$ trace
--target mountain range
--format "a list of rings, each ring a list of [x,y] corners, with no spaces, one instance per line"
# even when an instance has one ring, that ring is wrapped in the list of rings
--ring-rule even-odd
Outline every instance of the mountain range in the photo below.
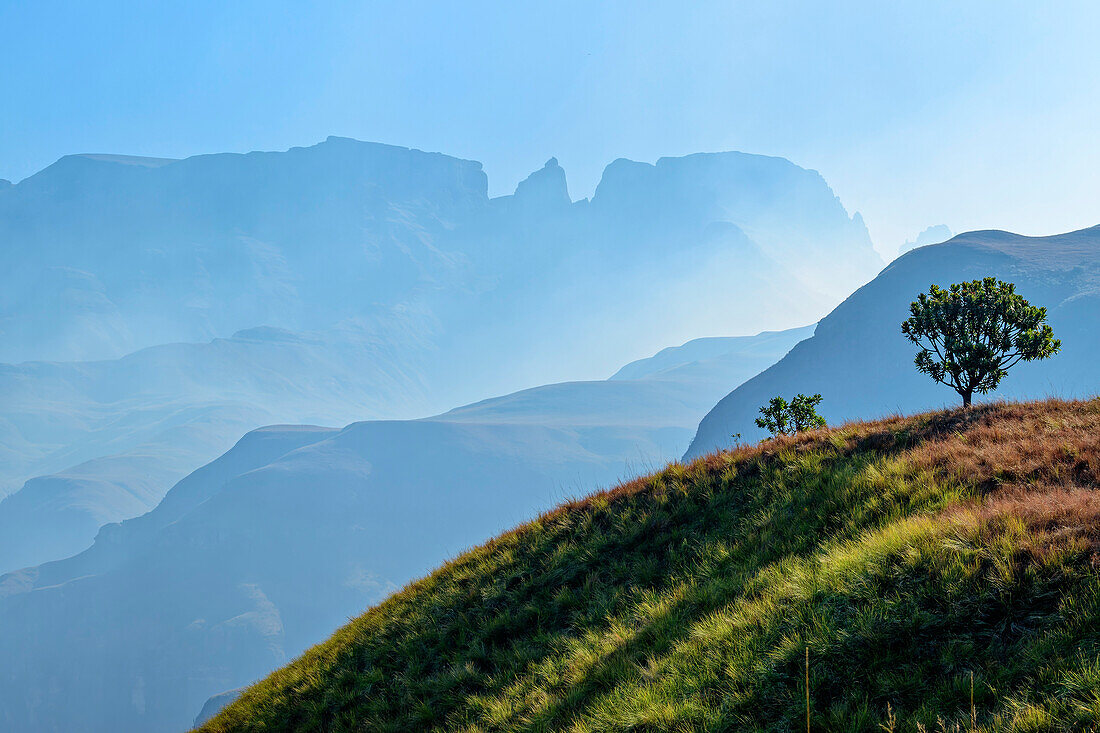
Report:
[[[250,432],[225,454],[178,482],[151,512],[101,528],[91,547],[72,557],[0,575],[0,655],[11,662],[0,671],[0,727],[10,731],[115,730],[172,731],[186,727],[209,696],[241,686],[289,660],[347,618],[461,550],[564,499],[664,464],[684,451],[701,416],[728,388],[760,371],[814,331],[809,327],[748,338],[704,339],[628,364],[610,380],[549,385],[465,406],[428,419],[357,422],[341,429],[306,426],[273,426]],[[26,512],[18,520],[33,527],[50,518]]]
[[[435,347],[423,360],[429,385],[454,405],[528,386],[609,372],[629,358],[695,337],[803,325],[875,274],[881,264],[858,214],[850,217],[821,176],[781,159],[737,153],[699,154],[647,164],[620,159],[608,165],[591,199],[570,200],[564,170],[552,159],[506,196],[489,199],[487,178],[478,162],[392,146],[331,137],[322,144],[275,153],[201,155],[179,161],[98,155],[71,155],[0,193],[0,322],[2,362],[115,359],[140,348],[178,342],[202,342],[262,325],[299,332],[399,320],[401,327]],[[724,282],[729,297],[702,299],[691,286]],[[561,346],[579,343],[593,347],[567,363]],[[610,316],[620,320],[619,334],[602,327]],[[789,306],[782,313],[762,303]]]
[[[243,433],[263,425],[283,423],[343,424],[366,417],[384,418],[431,412],[420,374],[403,371],[396,352],[407,351],[392,331],[367,334],[363,329],[300,333],[260,327],[202,344],[172,344],[144,349],[117,360],[90,362],[30,362],[0,366],[0,423],[5,429],[0,467],[0,485],[15,492],[0,501],[0,572],[69,556],[86,548],[101,525],[134,517],[152,509],[177,480],[229,449]]]
[[[69,156],[0,193],[0,360],[0,412],[0,496],[13,495],[0,504],[0,572],[64,557],[87,546],[100,525],[136,516],[154,506],[175,481],[224,452],[247,430],[275,423],[347,424],[353,420],[418,417],[540,384],[601,377],[635,356],[698,337],[812,323],[851,287],[871,277],[880,264],[859,215],[849,216],[821,176],[780,159],[732,152],[660,159],[655,165],[619,159],[609,164],[591,200],[571,200],[564,171],[553,158],[504,197],[490,198],[481,164],[436,153],[332,137],[317,145],[274,153],[200,155],[182,160],[91,154]]]
[[[178,730],[323,638],[345,620],[465,549],[576,495],[655,469],[681,455],[693,458],[763,437],[752,421],[774,394],[820,393],[830,423],[945,405],[955,397],[912,369],[913,348],[899,333],[909,302],[929,286],[994,275],[1015,282],[1023,296],[1047,308],[1064,351],[1049,362],[1014,369],[1000,394],[1017,397],[1095,393],[1099,227],[1048,238],[978,231],[910,251],[882,270],[859,214],[849,216],[821,176],[782,159],[738,153],[699,154],[647,163],[617,160],[608,165],[591,199],[572,200],[563,168],[552,158],[506,196],[491,198],[481,164],[440,154],[334,138],[306,149],[168,160],[108,155],[73,155],[0,193],[0,359],[0,434],[0,519],[0,658],[0,727],[14,731]]]

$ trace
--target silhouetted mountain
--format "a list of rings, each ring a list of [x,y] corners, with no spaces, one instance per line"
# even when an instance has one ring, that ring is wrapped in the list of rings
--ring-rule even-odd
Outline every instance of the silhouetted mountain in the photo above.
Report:
[[[573,203],[568,193],[565,171],[560,166],[556,158],[550,158],[541,170],[536,171],[518,184],[515,192],[511,199],[511,203],[536,215],[550,213],[559,213]]]
[[[95,155],[70,155],[18,184],[0,200],[0,241],[13,243],[0,251],[5,273],[0,301],[5,339],[0,355],[5,360],[116,357],[131,349],[175,341],[197,341],[261,324],[295,328],[322,327],[404,300],[423,283],[446,280],[460,264],[431,244],[460,219],[486,207],[486,178],[478,163],[398,147],[331,138],[326,143],[279,153],[201,155],[178,161]]]
[[[695,223],[731,222],[781,266],[828,295],[843,298],[883,264],[874,250],[861,217],[849,217],[836,197],[818,172],[805,170],[781,158],[729,152],[660,159],[653,165],[618,159],[607,167],[591,202],[601,216],[632,232],[659,239],[677,234]]]
[[[652,357],[631,362],[611,376],[610,380],[636,380],[641,379],[686,381],[691,382],[702,379],[718,382],[728,380],[728,369],[759,366],[761,370],[775,362],[774,354],[778,351],[786,352],[793,336],[799,341],[812,336],[815,326],[776,332],[766,332],[746,337],[716,337],[696,339],[680,346],[664,349]]]
[[[227,450],[244,432],[270,423],[344,423],[364,417],[390,417],[432,413],[445,405],[427,403],[421,374],[401,372],[394,351],[403,351],[411,360],[417,346],[403,341],[403,323],[397,322],[389,330],[367,333],[359,329],[296,334],[271,328],[252,329],[204,344],[175,344],[149,348],[115,361],[64,363],[31,362],[0,366],[0,422],[6,432],[0,469],[0,488],[21,489],[0,502],[0,572],[65,557],[87,548],[101,525],[133,517],[152,509],[176,481]]]
[[[514,195],[489,200],[481,164],[404,148],[331,138],[322,144],[278,153],[208,155],[179,160],[110,155],[71,155],[4,192],[0,210],[0,276],[0,355],[8,359],[113,357],[136,346],[159,344],[118,359],[76,363],[32,362],[0,366],[0,497],[26,484],[26,490],[0,508],[0,570],[62,556],[85,546],[99,524],[132,516],[152,506],[174,481],[227,448],[243,431],[272,422],[343,424],[353,419],[416,417],[527,386],[603,374],[635,355],[700,336],[812,322],[833,304],[846,278],[871,276],[876,258],[859,219],[849,217],[820,176],[777,158],[730,153],[660,159],[655,165],[619,160],[609,165],[592,201],[570,202],[564,170],[553,159],[518,185]],[[236,332],[207,344],[188,343]]]
[[[323,638],[348,617],[463,549],[562,500],[667,462],[683,452],[700,417],[730,387],[782,356],[808,329],[748,338],[718,339],[662,352],[659,361],[673,369],[632,366],[638,378],[549,385],[463,407],[427,420],[357,422],[343,429],[276,426],[250,432],[224,455],[178,482],[151,513],[102,528],[90,549],[72,557],[0,576],[0,656],[9,662],[0,669],[0,727],[7,731],[114,730],[172,731],[186,726],[209,696],[249,683]]]
[[[1100,391],[1100,375],[1097,370],[1100,348],[1094,329],[1100,320],[1100,226],[1047,237],[1027,237],[1001,231],[978,231],[958,235],[946,243],[919,248],[898,258],[871,282],[858,290],[818,324],[814,336],[800,343],[787,356],[722,399],[701,423],[686,457],[695,457],[729,445],[731,433],[740,433],[752,440],[765,434],[752,423],[760,408],[774,395],[823,394],[820,411],[831,423],[955,404],[959,399],[952,390],[917,372],[912,361],[917,349],[901,335],[900,324],[908,317],[908,305],[933,282],[941,286],[991,276],[1016,283],[1018,292],[1034,304],[1049,308],[1048,320],[1063,343],[1062,352],[1047,361],[1017,364],[991,399],[1090,396]]]
[[[899,250],[899,255],[919,247],[940,243],[952,238],[955,234],[945,225],[941,224],[928,227],[920,232],[914,241],[905,241]]]
[[[402,369],[415,360],[431,389],[451,404],[564,378],[587,378],[661,346],[711,334],[787,327],[812,321],[880,267],[859,216],[849,217],[821,176],[778,158],[728,153],[660,159],[655,165],[619,160],[609,165],[592,201],[570,202],[564,170],[552,159],[518,186],[514,195],[490,200],[480,163],[399,147],[334,138],[288,152],[205,155],[177,161],[98,155],[71,155],[8,190],[0,203],[0,241],[13,243],[0,251],[0,360],[116,358],[138,348],[176,341],[199,342],[262,324],[292,330],[324,330],[343,322],[366,324],[413,312],[410,334],[431,347],[426,355],[393,354]]]

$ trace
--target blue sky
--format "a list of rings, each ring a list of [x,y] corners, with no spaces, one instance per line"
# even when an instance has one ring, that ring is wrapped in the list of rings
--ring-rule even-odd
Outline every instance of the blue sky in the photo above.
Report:
[[[68,2],[0,0],[0,177],[19,180],[70,152],[109,152],[172,157],[311,144],[333,134],[436,150],[484,162],[493,194],[505,193],[553,154],[565,166],[574,198],[591,194],[604,165],[618,156],[650,161],[664,155],[732,149],[784,156],[823,173],[850,211],[862,211],[878,247],[888,254],[929,224],[945,223],[956,231],[997,227],[1038,235],[1100,223],[1100,54],[1094,40],[1100,21],[1098,2],[565,2],[205,2]]]

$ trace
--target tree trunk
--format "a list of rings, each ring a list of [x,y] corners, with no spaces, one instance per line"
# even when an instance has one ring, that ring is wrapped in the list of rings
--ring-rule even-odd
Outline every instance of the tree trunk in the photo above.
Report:
[[[963,404],[964,408],[968,408],[971,407],[972,397],[972,391],[962,392]]]

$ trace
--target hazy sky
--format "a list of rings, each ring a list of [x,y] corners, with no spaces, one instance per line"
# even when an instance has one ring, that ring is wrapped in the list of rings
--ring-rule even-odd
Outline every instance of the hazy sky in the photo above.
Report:
[[[732,149],[784,156],[822,173],[850,211],[862,211],[877,246],[888,254],[929,224],[945,223],[955,231],[998,227],[1036,235],[1100,224],[1100,3],[1092,2],[675,2],[284,2],[255,0],[166,2],[69,2],[0,0],[0,176],[17,181],[70,152],[109,152],[176,157],[205,152],[271,150],[311,144],[333,134],[436,150],[484,162],[493,194],[505,193],[553,154],[565,166],[574,198],[591,194],[605,164],[618,156],[653,162],[659,156]]]

